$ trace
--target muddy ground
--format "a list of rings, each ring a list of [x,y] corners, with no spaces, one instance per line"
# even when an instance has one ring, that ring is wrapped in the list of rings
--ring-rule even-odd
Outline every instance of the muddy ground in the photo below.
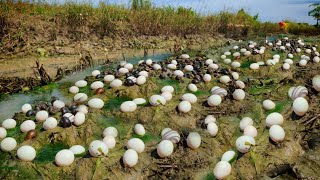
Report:
[[[87,116],[85,124],[79,127],[73,126],[65,129],[60,127],[47,131],[42,130],[40,123],[37,127],[38,137],[32,140],[24,141],[24,134],[19,131],[19,124],[28,118],[23,113],[17,113],[14,118],[19,121],[17,128],[8,131],[8,135],[17,139],[19,146],[27,144],[33,146],[37,151],[37,158],[32,162],[23,162],[18,160],[15,151],[8,153],[1,153],[0,179],[34,179],[38,178],[51,179],[188,179],[214,179],[212,171],[224,152],[231,149],[235,150],[235,141],[242,133],[239,127],[239,122],[243,117],[248,116],[254,120],[254,125],[258,131],[258,135],[255,139],[257,145],[248,153],[244,154],[238,153],[236,160],[232,162],[232,172],[228,179],[318,179],[320,170],[319,149],[320,142],[319,137],[319,112],[320,96],[311,88],[311,79],[314,75],[319,74],[320,64],[310,63],[305,67],[299,67],[295,65],[288,71],[281,71],[281,63],[271,67],[265,65],[255,71],[248,69],[249,63],[264,58],[258,55],[251,58],[241,58],[242,65],[241,69],[231,69],[240,72],[240,79],[246,83],[246,99],[240,102],[232,99],[230,92],[234,88],[232,84],[223,85],[217,81],[220,74],[209,83],[202,83],[198,84],[199,91],[195,93],[198,99],[197,103],[193,104],[191,112],[182,114],[176,110],[180,98],[184,93],[188,92],[187,87],[191,80],[186,78],[179,82],[168,77],[164,81],[157,78],[159,72],[152,73],[146,84],[139,86],[122,87],[118,89],[110,89],[108,85],[105,86],[106,92],[97,96],[89,87],[81,88],[80,92],[85,92],[90,97],[98,97],[104,100],[105,104],[104,109],[91,111]],[[79,143],[87,148],[91,140],[100,139],[103,131],[107,126],[115,126],[119,132],[116,148],[110,150],[107,157],[94,158],[88,153],[81,157],[76,158],[74,163],[68,167],[58,167],[53,163],[56,152]],[[125,101],[140,97],[147,99],[153,94],[160,93],[160,89],[166,85],[172,85],[175,89],[173,99],[164,106],[153,107],[149,105],[141,106],[133,113],[123,113],[119,111],[120,104]],[[125,151],[125,144],[131,137],[139,137],[133,133],[133,126],[137,123],[143,123],[148,134],[140,138],[145,142],[146,148],[144,152],[139,155],[139,162],[134,168],[128,168],[123,166],[121,157]],[[292,101],[287,94],[289,87],[303,85],[307,87],[309,92],[307,98],[310,106],[309,111],[306,115],[300,118],[295,117],[291,108]],[[179,132],[182,139],[174,148],[174,152],[170,157],[162,159],[157,156],[156,148],[161,139],[160,133],[164,127],[169,127]],[[283,127],[287,135],[283,143],[275,144],[269,138],[269,133],[265,126],[265,117],[272,112],[279,112],[285,117]],[[207,107],[206,100],[210,94],[210,89],[216,85],[226,88],[229,94],[218,107]],[[202,125],[202,120],[209,114],[213,114],[217,119],[219,130],[217,137],[210,137]],[[202,141],[201,146],[195,150],[188,148],[185,141],[186,136],[192,131],[196,131],[201,135]],[[38,91],[49,91],[56,88],[60,89],[64,96],[70,99],[74,96],[68,93],[68,88],[73,83],[66,83],[53,86],[49,85],[38,89]],[[276,102],[276,108],[271,111],[267,111],[262,108],[262,101],[268,98]],[[213,58],[216,52],[202,52],[190,53],[192,58]],[[266,57],[278,53],[284,58],[284,53],[271,51]],[[92,77],[87,77],[88,84],[97,80]],[[54,115],[57,119],[62,115],[58,113]],[[172,57],[168,59],[176,59],[179,57]],[[296,65],[298,59],[294,59]]]

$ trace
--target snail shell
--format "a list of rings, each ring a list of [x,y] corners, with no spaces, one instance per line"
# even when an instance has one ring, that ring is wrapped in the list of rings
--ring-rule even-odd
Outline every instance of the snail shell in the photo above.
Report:
[[[180,136],[178,132],[173,130],[171,130],[167,131],[167,132],[163,134],[162,139],[163,140],[169,140],[173,143],[178,143],[180,140]]]
[[[216,88],[211,91],[212,95],[218,95],[222,97],[222,98],[226,96],[227,96],[228,93],[227,92],[224,88]]]
[[[308,93],[308,91],[306,87],[302,86],[296,86],[298,87],[294,87],[290,88],[288,94],[291,99],[294,100],[299,97],[305,97]]]

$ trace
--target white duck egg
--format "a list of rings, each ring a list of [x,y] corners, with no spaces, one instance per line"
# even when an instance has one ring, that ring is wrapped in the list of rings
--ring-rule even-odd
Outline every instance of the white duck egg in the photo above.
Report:
[[[193,94],[191,93],[188,93],[184,94],[181,98],[181,100],[190,102],[191,103],[196,103],[197,101],[197,97]]]
[[[103,82],[99,81],[96,81],[94,82],[90,85],[90,88],[93,90],[95,90],[99,88],[103,88],[104,86]]]
[[[88,106],[91,108],[97,109],[101,109],[104,105],[104,103],[101,99],[97,98],[93,98],[88,101]]]
[[[293,111],[299,116],[302,116],[306,114],[308,110],[309,106],[307,101],[306,99],[302,97],[299,97],[295,99],[292,106],[293,107]]]
[[[244,135],[237,138],[236,143],[236,147],[238,151],[242,153],[246,153],[255,145],[255,141],[253,137],[245,135]]]
[[[123,156],[123,162],[125,166],[131,167],[135,166],[138,162],[138,155],[136,151],[132,149],[128,149],[128,151],[127,149]]]
[[[256,128],[254,126],[250,125],[248,126],[244,129],[244,133],[242,134],[253,137],[254,139],[256,137],[258,133]]]
[[[283,116],[280,113],[274,112],[270,114],[266,117],[266,125],[267,127],[271,127],[273,125],[279,125],[283,124],[284,120]]]
[[[188,135],[187,140],[187,145],[192,149],[196,149],[200,147],[201,143],[201,137],[199,133],[195,132],[192,132]]]
[[[290,64],[288,65],[292,65],[293,64],[293,60],[289,59],[285,59],[284,62]]]
[[[160,70],[161,69],[161,65],[157,64],[154,64],[153,67],[154,70]]]
[[[130,71],[126,68],[119,68],[118,71],[119,73],[124,74],[128,73]]]
[[[269,110],[271,110],[275,108],[276,104],[271,100],[267,99],[268,100],[264,100],[262,104],[263,104],[264,109]]]
[[[5,128],[4,127],[0,127],[0,139],[2,139],[6,137],[7,136],[7,132]]]
[[[274,125],[270,127],[269,134],[270,137],[273,141],[278,143],[283,141],[285,137],[285,132],[281,126],[277,125]]]
[[[176,69],[176,65],[174,64],[168,64],[167,67],[168,69],[175,70]]]
[[[241,63],[236,61],[235,61],[231,63],[231,66],[235,68],[239,68],[241,65]]]
[[[118,130],[114,127],[110,126],[112,127],[106,127],[108,128],[104,129],[103,133],[103,137],[107,136],[108,135],[115,137],[119,136],[118,135]]]
[[[46,120],[49,116],[48,112],[43,110],[42,110],[36,113],[36,120],[40,122],[42,122]]]
[[[113,88],[117,88],[121,86],[122,86],[122,81],[119,79],[115,79],[110,83],[110,87]]]
[[[75,94],[79,92],[79,88],[76,86],[72,86],[69,88],[69,92],[73,94]]]
[[[27,120],[23,122],[20,127],[20,130],[25,133],[29,131],[30,130],[34,130],[36,126],[35,122],[31,120]]]
[[[226,64],[230,64],[232,62],[231,59],[224,59],[223,63],[224,62]]]
[[[103,142],[107,145],[108,149],[111,149],[115,147],[116,143],[115,137],[108,135],[103,138]]]
[[[187,54],[182,54],[181,57],[183,59],[189,59],[191,57]]]
[[[113,81],[115,78],[115,76],[113,75],[107,75],[105,76],[104,77],[104,81],[105,83],[109,83]]]
[[[231,79],[230,78],[229,76],[225,75],[224,75],[220,77],[219,81],[224,84],[225,84],[229,83]]]
[[[233,55],[235,57],[239,57],[241,55],[240,52],[234,52]]]
[[[82,125],[85,121],[85,113],[81,112],[77,112],[74,117],[74,122],[73,123],[77,126],[78,126]]]
[[[16,122],[14,119],[7,119],[2,122],[2,127],[6,129],[11,129],[15,128],[17,123]]]
[[[253,125],[253,121],[252,118],[248,117],[246,117],[242,118],[242,120],[240,121],[240,125],[239,126],[242,131],[244,131],[244,129],[248,126]]]
[[[192,69],[194,69],[192,65],[186,65],[184,68],[185,70],[190,72],[194,70]]]
[[[108,148],[106,144],[102,141],[98,140],[95,140],[91,142],[89,146],[89,152],[93,157],[106,156],[108,153]]]
[[[147,78],[149,76],[147,71],[140,71],[139,74],[141,76],[145,76]]]
[[[136,110],[137,108],[137,106],[135,102],[131,101],[126,101],[122,103],[120,107],[120,110],[123,112],[132,112]]]
[[[318,63],[320,62],[320,57],[316,56],[313,58],[313,62]]]
[[[239,78],[239,73],[235,72],[232,72],[231,74],[233,79],[238,80]]]
[[[73,152],[67,149],[62,149],[64,150],[61,150],[56,154],[55,159],[55,163],[59,166],[68,166],[72,164],[74,160],[75,157],[74,156]]]
[[[33,147],[28,145],[23,145],[25,146],[21,146],[17,151],[17,155],[20,160],[25,161],[33,161],[36,156],[36,152],[34,148]]]
[[[172,142],[169,140],[163,140],[158,144],[157,149],[157,154],[162,158],[170,156],[173,152],[173,147],[174,147]]]
[[[219,106],[217,105],[221,104],[222,99],[220,95],[211,95],[208,99],[207,101],[209,106]]]
[[[76,82],[75,85],[76,86],[80,88],[83,87],[87,86],[87,81],[84,80],[80,80]]]
[[[124,65],[124,68],[128,69],[130,72],[133,68],[133,64],[129,63],[128,63]]]
[[[56,119],[57,118],[51,117],[50,117],[46,119],[43,124],[43,128],[46,130],[55,129],[53,128],[57,127],[58,123]]]
[[[146,82],[146,77],[144,76],[139,76],[136,81],[136,84],[141,85],[145,84]]]
[[[174,75],[181,77],[185,76],[184,75],[184,73],[180,70],[175,70],[174,73]]]
[[[227,151],[222,155],[221,161],[225,161],[229,162],[234,158],[236,154],[235,151],[231,150]]]
[[[85,114],[89,113],[88,112],[88,107],[85,105],[79,105],[76,110],[79,112],[83,112]]]
[[[147,101],[145,99],[141,98],[135,98],[133,101],[135,104],[139,106],[140,105],[142,105],[146,104]]]
[[[160,95],[153,95],[149,98],[149,102],[152,106],[165,105],[166,103],[166,101],[164,97]]]
[[[226,59],[226,55],[221,55],[221,59]]]
[[[320,75],[315,75],[317,76],[313,77],[312,82],[313,87],[316,91],[320,92]]]
[[[196,85],[194,84],[189,84],[188,86],[188,90],[190,90],[192,92],[196,92],[198,89]]]
[[[100,71],[99,70],[95,70],[93,71],[92,72],[92,76],[95,77],[100,74]]]
[[[178,108],[180,112],[187,113],[191,110],[191,103],[188,101],[183,101],[179,103]]]
[[[216,118],[212,115],[207,115],[205,119],[204,118],[204,123],[207,124],[211,123],[211,122],[215,123],[216,122]]]
[[[83,146],[79,145],[73,145],[70,149],[69,147],[70,152],[71,150],[75,156],[83,155],[85,152],[85,148]]]
[[[209,63],[208,68],[215,70],[219,69],[219,66],[217,64],[213,63],[211,64],[210,65]]]
[[[238,79],[235,83],[238,88],[243,89],[245,88],[245,85],[243,81],[239,80]]]
[[[66,113],[62,115],[64,116],[62,117],[67,117],[71,122],[75,122],[74,121],[75,116],[71,113]]]
[[[145,144],[144,143],[141,139],[137,138],[134,138],[130,139],[127,143],[127,147],[128,149],[132,149],[136,151],[137,153],[141,153],[143,152],[145,148]]]
[[[146,62],[146,63],[148,66],[152,65],[153,61],[151,59],[147,59]]]
[[[257,63],[253,63],[251,64],[250,65],[250,69],[255,70],[259,69],[259,64]]]
[[[167,101],[168,101],[172,99],[172,94],[169,92],[164,92],[160,95]]]
[[[32,110],[32,106],[29,104],[25,104],[21,107],[21,111],[24,113],[26,113],[30,110]]]
[[[5,138],[1,141],[1,142],[0,146],[2,151],[7,152],[14,150],[17,145],[17,143],[15,139],[11,137],[7,137]]]
[[[173,86],[164,86],[161,90],[161,92],[168,92],[173,93],[174,91],[174,90]]]
[[[303,59],[299,61],[299,65],[302,66],[306,66],[307,64],[307,60]]]
[[[212,78],[210,74],[205,74],[203,77],[204,82],[210,82]]]
[[[146,132],[144,126],[141,124],[136,124],[134,127],[134,131],[137,135],[141,136],[144,136]]]
[[[226,178],[229,174],[230,176],[231,170],[231,166],[229,162],[225,161],[222,161],[218,162],[215,166],[213,171],[214,175],[217,179],[222,179]]]
[[[213,64],[213,60],[211,59],[207,59],[205,62],[206,66],[207,65]]]
[[[218,126],[215,124],[217,123],[211,122],[207,124],[207,129],[208,133],[212,136],[216,136],[218,132]]]
[[[84,93],[78,93],[74,96],[73,100],[76,102],[83,102],[87,100],[88,96]]]
[[[240,101],[244,99],[245,97],[245,92],[241,89],[236,89],[233,93],[233,98],[236,100]]]

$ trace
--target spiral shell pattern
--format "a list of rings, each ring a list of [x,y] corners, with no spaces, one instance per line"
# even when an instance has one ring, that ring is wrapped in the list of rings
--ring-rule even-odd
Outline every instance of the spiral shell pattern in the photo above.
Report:
[[[227,96],[228,93],[227,92],[224,88],[222,88],[218,87],[220,88],[216,88],[212,90],[211,91],[212,95],[218,95],[222,97],[222,98],[226,96]]]
[[[178,143],[180,140],[180,136],[178,132],[173,130],[171,130],[167,131],[164,135],[163,133],[162,140],[169,140],[173,143]]]
[[[306,87],[302,86],[299,86],[295,87],[291,87],[288,92],[289,97],[293,100],[294,100],[299,97],[305,97],[308,93],[308,91]]]

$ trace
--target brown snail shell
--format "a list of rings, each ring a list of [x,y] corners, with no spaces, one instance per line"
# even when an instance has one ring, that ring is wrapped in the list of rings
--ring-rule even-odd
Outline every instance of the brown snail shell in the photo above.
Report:
[[[36,137],[37,136],[37,132],[34,130],[29,130],[26,135],[25,138],[25,140],[30,140]]]

